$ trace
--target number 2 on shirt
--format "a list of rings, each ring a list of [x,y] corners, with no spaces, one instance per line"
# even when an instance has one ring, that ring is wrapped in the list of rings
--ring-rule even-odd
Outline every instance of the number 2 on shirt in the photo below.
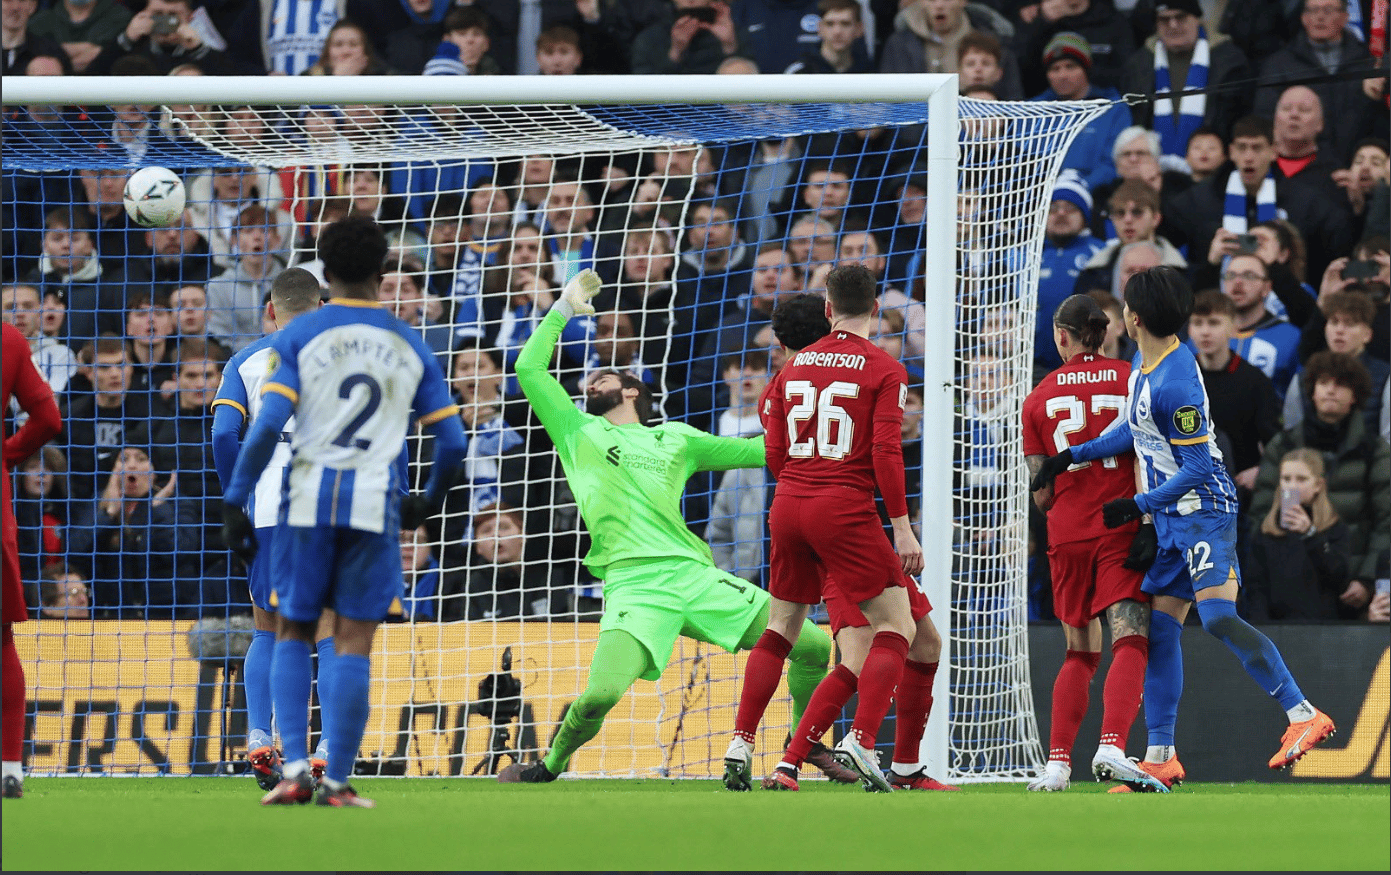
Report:
[[[836,403],[841,398],[857,398],[861,387],[857,384],[843,381],[833,382],[820,392],[811,381],[795,380],[785,384],[785,399],[791,405],[787,412],[787,424],[789,439],[788,456],[807,458],[815,456],[833,460],[843,459],[851,448],[854,424],[848,412]],[[801,442],[797,440],[801,423],[809,420],[816,417],[816,436]]]
[[[1058,422],[1053,433],[1055,452],[1059,453],[1071,448],[1067,436],[1085,429],[1087,425],[1088,408],[1075,394],[1048,398],[1044,411],[1050,419],[1056,418],[1059,413],[1066,413],[1065,417]],[[1119,412],[1124,408],[1125,400],[1123,396],[1108,394],[1091,395],[1090,413],[1096,416],[1107,410]],[[1102,460],[1103,468],[1117,468],[1117,461],[1113,455]],[[1089,466],[1090,462],[1081,462],[1071,467],[1073,471]]]

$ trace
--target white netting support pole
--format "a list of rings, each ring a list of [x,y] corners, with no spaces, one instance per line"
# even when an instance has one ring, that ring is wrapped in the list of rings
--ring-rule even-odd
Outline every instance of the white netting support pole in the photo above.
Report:
[[[941,704],[933,710],[920,749],[929,774],[945,775],[951,763],[949,744],[951,661],[950,640],[953,503],[952,462],[955,385],[954,374],[955,325],[953,317],[956,279],[956,213],[959,123],[957,86],[939,88],[929,99],[924,275],[928,315],[924,339],[923,422],[921,531],[925,562],[923,577],[925,591],[934,608],[933,619],[944,642],[933,691],[934,701]]]

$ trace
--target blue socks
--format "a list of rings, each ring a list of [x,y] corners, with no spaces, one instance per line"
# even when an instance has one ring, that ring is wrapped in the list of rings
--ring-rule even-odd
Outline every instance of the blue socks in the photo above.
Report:
[[[1270,695],[1278,700],[1282,708],[1288,710],[1304,702],[1304,697],[1278,650],[1270,639],[1237,615],[1235,601],[1213,598],[1197,602],[1197,609],[1205,630],[1222,642],[1238,657],[1249,675]],[[1151,649],[1151,664],[1154,658]]]
[[[287,764],[307,759],[308,705],[311,683],[311,661],[309,644],[303,641],[287,639],[275,641],[270,680],[277,722]]]
[[[1158,610],[1152,612],[1149,637],[1149,655],[1144,687],[1144,707],[1149,746],[1172,746],[1179,702],[1182,692],[1184,680],[1183,660],[1180,640],[1183,626],[1174,618]]]
[[[256,630],[244,658],[243,681],[246,694],[249,728],[248,749],[272,743],[271,727],[273,711],[272,704],[271,667],[276,635],[270,631]]]
[[[346,783],[351,773],[364,733],[369,714],[370,661],[367,656],[343,654],[332,659],[331,672],[332,705],[324,711],[324,726],[328,741],[329,755],[325,778],[336,782]]]

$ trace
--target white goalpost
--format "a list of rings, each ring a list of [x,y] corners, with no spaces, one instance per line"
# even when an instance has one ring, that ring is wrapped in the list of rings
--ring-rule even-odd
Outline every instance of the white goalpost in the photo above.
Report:
[[[619,77],[12,77],[5,82],[6,285],[33,285],[44,302],[62,297],[67,320],[30,344],[78,350],[125,315],[106,312],[141,291],[170,316],[164,355],[198,327],[235,349],[258,333],[255,299],[285,265],[313,267],[317,224],[354,209],[375,215],[394,241],[381,301],[423,331],[461,398],[471,450],[442,516],[409,552],[401,622],[383,627],[374,655],[373,713],[361,755],[364,770],[404,775],[488,774],[505,756],[537,757],[581,689],[596,636],[600,586],[579,564],[588,542],[546,435],[513,394],[511,362],[550,300],[573,272],[592,265],[606,279],[597,317],[563,336],[553,369],[571,390],[596,366],[629,368],[654,385],[662,415],[726,434],[748,428],[748,396],[777,364],[763,307],[792,292],[816,291],[827,264],[854,257],[882,274],[881,342],[908,362],[921,396],[921,432],[905,430],[909,483],[927,560],[922,580],[945,644],[922,756],[930,774],[955,782],[1030,778],[1044,763],[1032,702],[1027,651],[1027,491],[1018,419],[1030,379],[1039,258],[1052,186],[1071,140],[1107,103],[994,103],[958,98],[956,76],[935,75]],[[110,461],[90,445],[62,444],[69,480],[60,560],[89,580],[94,611],[89,619],[47,617],[15,627],[30,684],[29,768],[40,773],[172,774],[235,770],[245,733],[234,617],[245,612],[244,578],[206,538],[192,552],[85,541],[76,507],[101,495]],[[662,680],[637,686],[570,768],[583,776],[716,777],[737,704],[742,658],[682,639]],[[181,527],[214,527],[214,478],[191,433],[160,423],[199,415],[157,381],[147,388],[148,427],[118,437],[148,450],[156,488],[169,480]],[[768,483],[696,476],[688,488],[687,517],[729,572],[766,586],[766,552],[757,502]],[[122,176],[145,164],[175,168],[189,191],[184,233],[172,245],[127,224],[113,204]],[[785,685],[760,732],[754,768],[771,771],[791,726]],[[73,238],[91,237],[90,260],[63,272],[44,242],[55,223]],[[69,417],[101,425],[79,379],[69,388]],[[227,637],[223,648],[193,647],[209,630]],[[236,280],[240,303],[219,311]]]

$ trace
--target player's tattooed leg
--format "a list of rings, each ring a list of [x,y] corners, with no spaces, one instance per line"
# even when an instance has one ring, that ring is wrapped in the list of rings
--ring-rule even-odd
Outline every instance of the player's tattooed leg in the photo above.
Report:
[[[1113,642],[1132,635],[1148,636],[1151,610],[1148,604],[1128,599],[1116,603],[1107,609],[1107,615]]]

